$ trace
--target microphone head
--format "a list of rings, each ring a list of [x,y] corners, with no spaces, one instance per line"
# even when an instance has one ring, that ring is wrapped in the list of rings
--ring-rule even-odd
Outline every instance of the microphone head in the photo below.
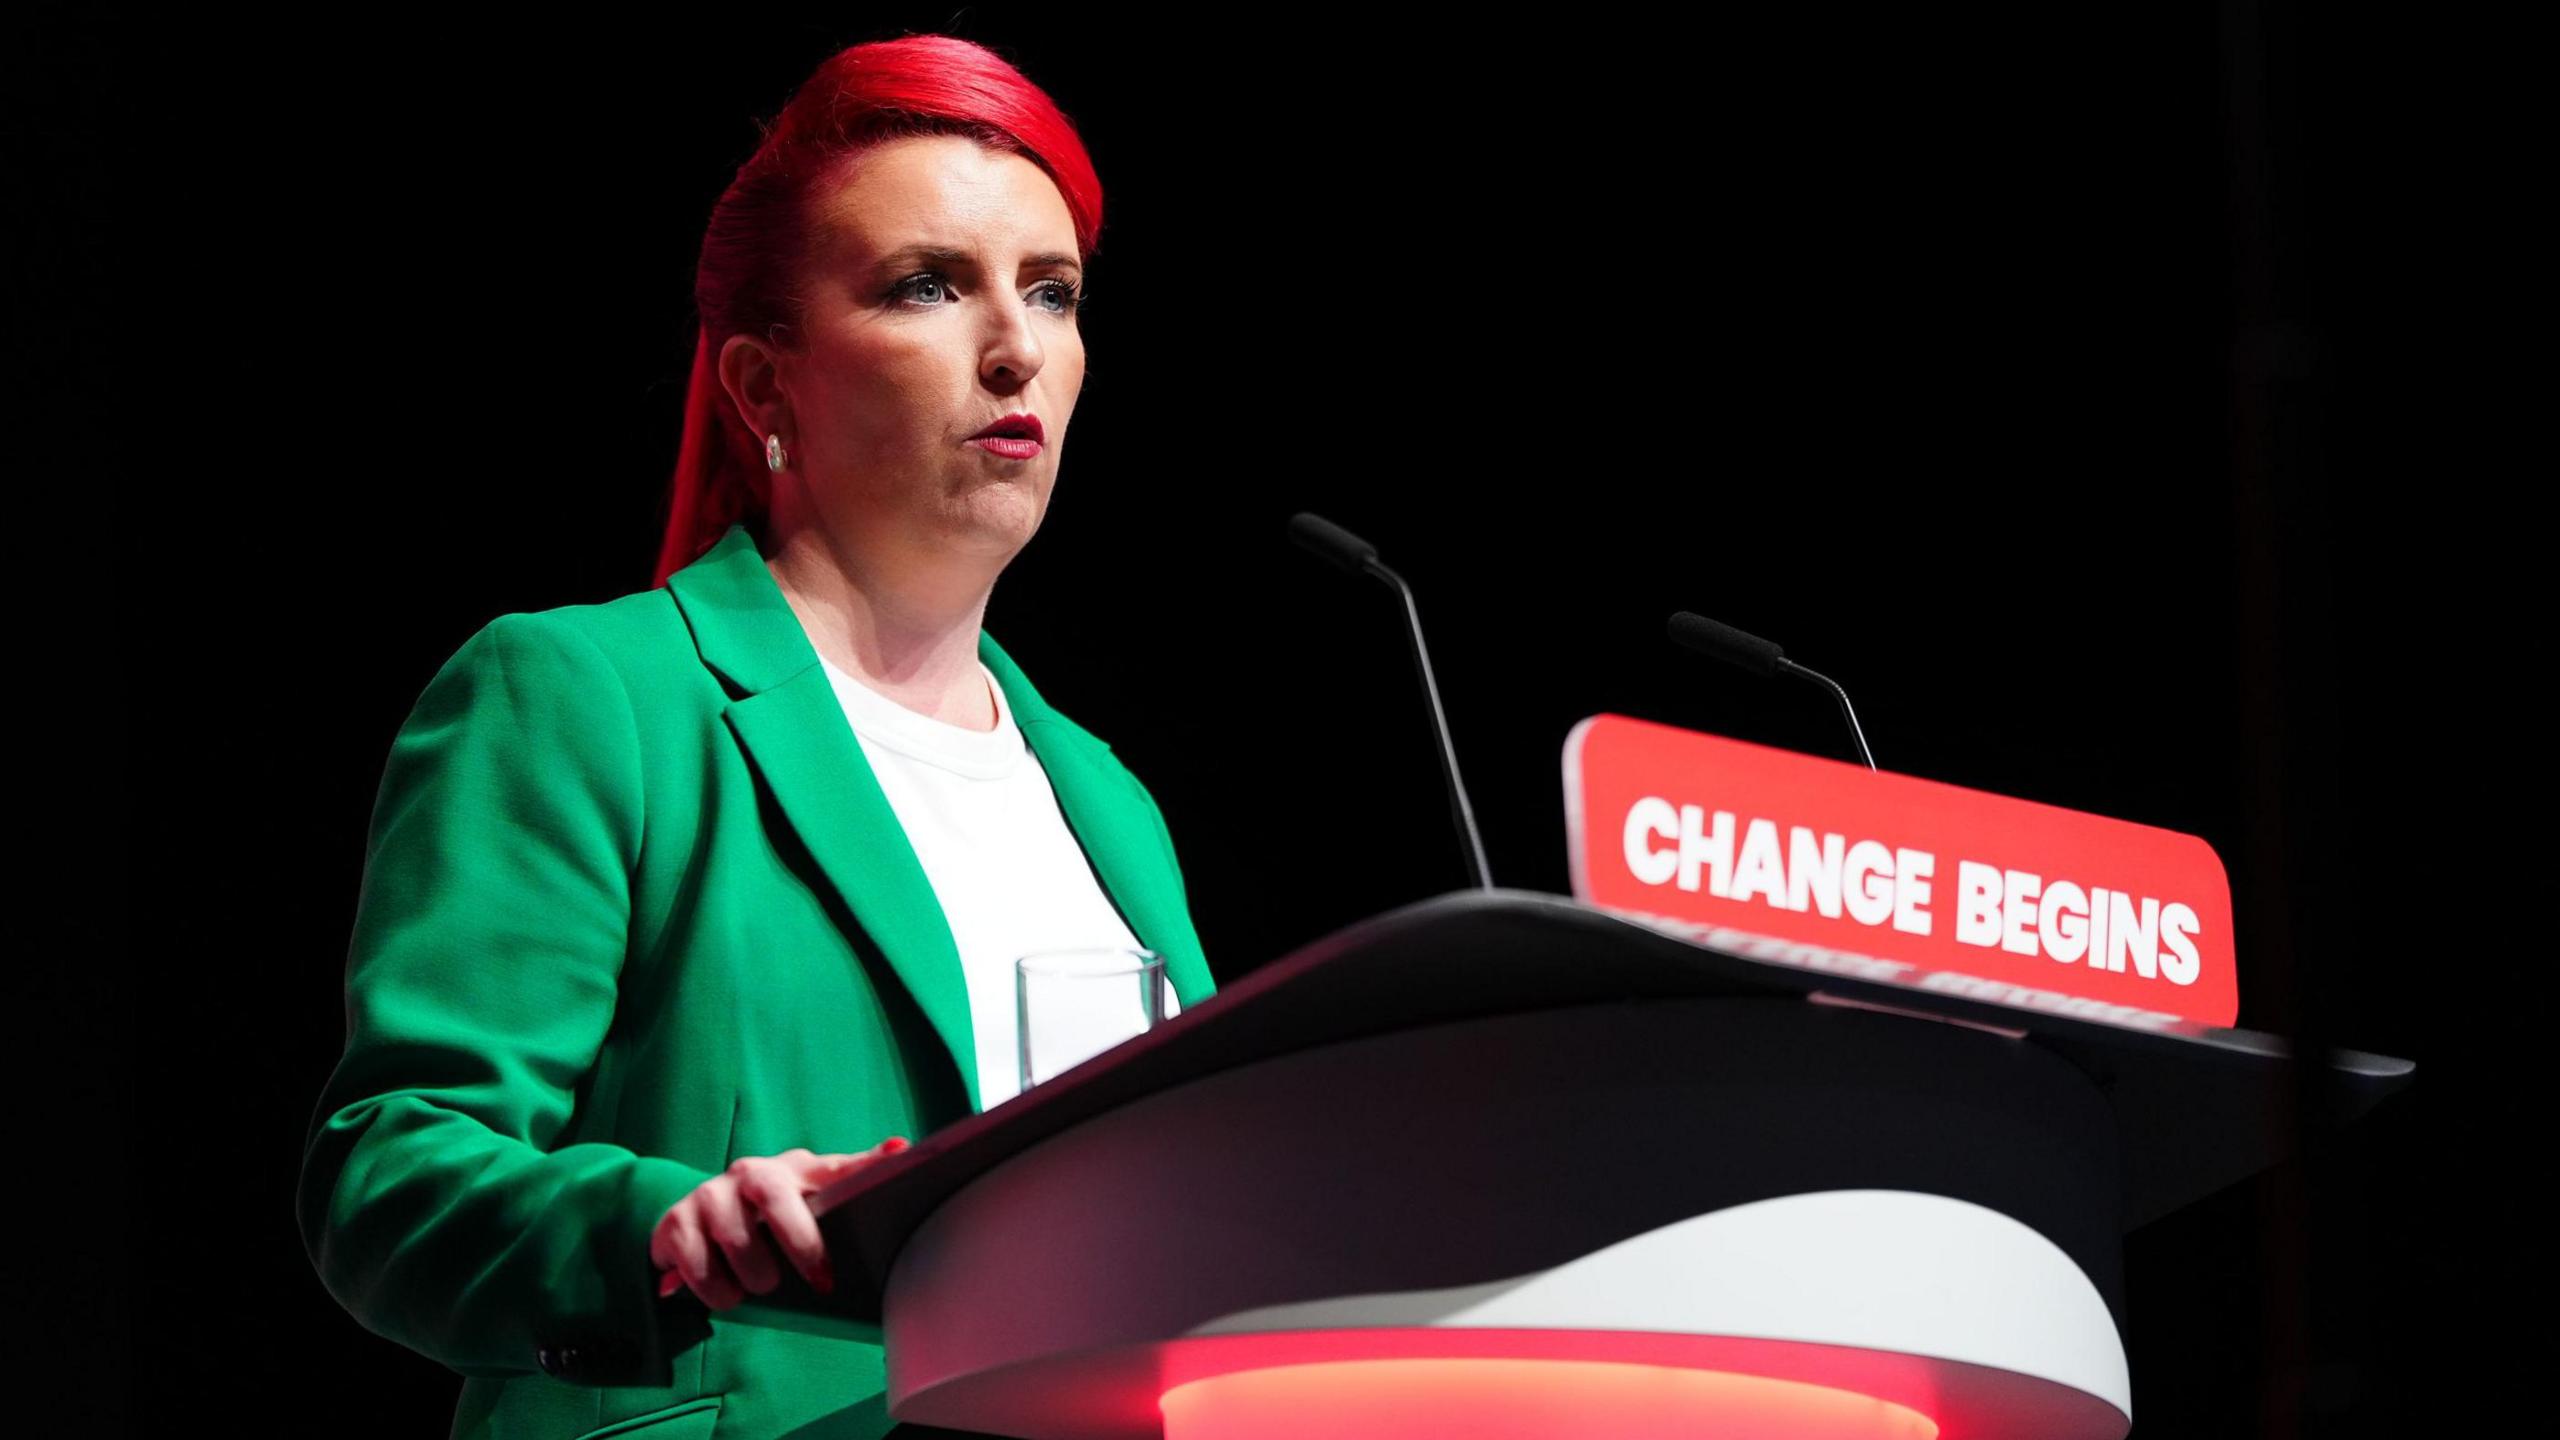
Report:
[[[1376,548],[1343,528],[1310,512],[1299,512],[1289,522],[1290,535],[1297,544],[1340,568],[1360,574],[1376,557]]]
[[[1764,676],[1777,675],[1784,654],[1781,646],[1693,612],[1675,612],[1668,624],[1668,636],[1674,643]]]

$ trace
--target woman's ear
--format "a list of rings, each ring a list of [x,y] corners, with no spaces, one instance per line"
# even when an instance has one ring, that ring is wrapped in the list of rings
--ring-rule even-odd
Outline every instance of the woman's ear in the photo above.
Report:
[[[780,352],[774,345],[743,333],[730,336],[723,344],[718,363],[718,377],[750,441],[752,461],[744,467],[746,482],[760,506],[769,508],[772,502],[772,477],[765,454],[764,436],[779,434],[786,457],[796,441],[787,398],[780,381]]]
[[[723,344],[718,363],[718,377],[745,429],[760,440],[767,433],[781,433],[787,447],[795,436],[790,423],[788,398],[781,384],[781,353],[774,344],[743,333],[730,336]]]

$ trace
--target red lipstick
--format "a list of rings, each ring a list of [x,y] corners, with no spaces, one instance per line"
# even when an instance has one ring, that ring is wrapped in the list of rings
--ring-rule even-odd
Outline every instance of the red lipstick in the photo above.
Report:
[[[964,442],[1005,458],[1023,460],[1034,458],[1040,453],[1045,443],[1044,427],[1037,415],[1027,411],[1004,415]]]

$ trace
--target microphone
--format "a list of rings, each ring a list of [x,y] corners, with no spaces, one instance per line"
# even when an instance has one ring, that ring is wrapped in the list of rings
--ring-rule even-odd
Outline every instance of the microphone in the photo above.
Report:
[[[1344,571],[1374,575],[1401,594],[1408,619],[1408,638],[1430,709],[1454,819],[1470,873],[1479,888],[1494,889],[1489,864],[1462,780],[1427,652],[1413,596],[1402,577],[1378,561],[1376,547],[1318,515],[1300,511],[1288,524],[1294,542]]]
[[[1772,642],[1693,612],[1675,612],[1668,624],[1669,638],[1676,644],[1763,676],[1786,674],[1806,679],[1828,688],[1837,697],[1861,753],[1872,770],[1878,768],[1845,690],[1830,678],[1786,658],[1781,647]]]

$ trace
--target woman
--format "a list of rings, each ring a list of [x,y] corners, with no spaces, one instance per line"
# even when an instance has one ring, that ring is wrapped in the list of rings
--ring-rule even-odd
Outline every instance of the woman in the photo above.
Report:
[[[1043,519],[1085,365],[1076,309],[1102,211],[1094,172],[1065,116],[1007,62],[963,40],[917,36],[846,49],[802,87],[713,211],[696,280],[701,331],[659,585],[609,601],[497,616],[440,668],[395,738],[376,805],[347,974],[348,1046],[314,1113],[296,1207],[308,1249],[330,1292],[365,1325],[464,1374],[456,1436],[868,1437],[888,1433],[880,1339],[750,1324],[727,1313],[795,1271],[823,1290],[832,1283],[805,1198],[876,1155],[1011,1093],[1011,958],[1052,945],[1139,944],[1162,953],[1181,1004],[1213,992],[1162,812],[1107,745],[1046,704],[980,623],[994,581]]]

